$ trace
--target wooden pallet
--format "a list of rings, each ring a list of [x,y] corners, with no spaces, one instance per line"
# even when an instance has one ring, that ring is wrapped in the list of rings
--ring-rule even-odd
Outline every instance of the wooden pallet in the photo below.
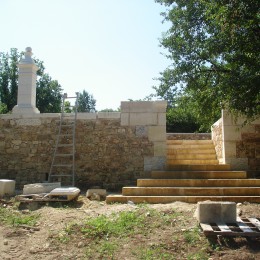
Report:
[[[240,219],[238,216],[236,223],[200,223],[201,229],[202,227],[203,233],[207,236],[218,236],[216,235],[226,236],[237,237],[235,236],[248,237],[260,237],[260,218],[244,218]]]

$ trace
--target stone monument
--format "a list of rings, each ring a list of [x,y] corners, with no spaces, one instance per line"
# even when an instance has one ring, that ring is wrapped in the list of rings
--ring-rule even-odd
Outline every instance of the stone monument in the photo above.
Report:
[[[31,56],[32,56],[32,49],[31,47],[27,47],[25,51],[25,54],[23,59],[22,57],[18,65],[19,70],[18,79],[18,90],[17,105],[13,108],[12,113],[15,114],[36,114],[41,112],[36,108],[36,86],[37,72],[38,68]]]

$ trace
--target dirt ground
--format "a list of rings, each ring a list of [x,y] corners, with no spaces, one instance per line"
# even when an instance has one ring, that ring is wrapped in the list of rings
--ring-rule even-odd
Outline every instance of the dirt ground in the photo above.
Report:
[[[48,260],[61,259],[96,259],[85,255],[86,246],[80,237],[75,239],[70,243],[55,243],[52,238],[52,234],[58,234],[69,224],[73,222],[81,222],[87,217],[96,217],[102,215],[110,215],[114,212],[131,211],[136,209],[137,205],[125,204],[106,204],[105,202],[91,201],[86,198],[81,196],[79,202],[73,207],[65,207],[67,206],[56,207],[45,205],[32,212],[40,216],[34,229],[29,229],[25,227],[13,227],[0,222],[0,260],[29,260],[44,259]],[[173,232],[181,232],[199,225],[193,215],[198,205],[178,202],[167,204],[146,205],[148,207],[163,212],[169,212],[173,209],[183,215],[183,221],[175,222],[171,228],[162,230],[157,233],[156,237],[150,237],[150,242],[143,241],[144,246],[151,246],[151,243],[158,243],[157,240],[164,241],[173,251],[180,250],[185,245],[182,245],[183,241],[179,240],[175,245],[173,239],[169,240]],[[256,239],[250,240],[240,238],[232,242],[223,240],[222,244],[226,243],[220,251],[212,251],[209,260],[218,259],[260,259],[260,240]],[[253,204],[245,203],[243,204],[238,204],[238,209],[240,217],[260,217],[260,204]],[[134,245],[124,245],[120,253],[115,256],[107,258],[97,258],[100,259],[140,259],[133,256],[128,255],[127,250],[128,246],[135,246]],[[159,259],[185,259],[185,253],[180,251],[179,257],[173,258],[163,257]],[[132,243],[143,243],[136,235]],[[31,214],[27,208],[19,210],[24,214]],[[156,259],[154,258],[144,258],[141,259]],[[189,259],[201,259],[199,258],[186,258]],[[204,238],[202,231],[200,236]]]

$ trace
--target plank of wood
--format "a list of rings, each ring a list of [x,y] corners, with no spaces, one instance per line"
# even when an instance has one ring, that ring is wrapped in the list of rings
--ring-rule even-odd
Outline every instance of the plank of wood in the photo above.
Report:
[[[219,222],[220,223],[216,223],[219,228],[221,231],[222,232],[232,232],[232,230],[230,230],[230,229],[225,223]]]
[[[237,224],[242,231],[245,232],[255,232],[246,224],[238,217],[237,218]]]
[[[202,223],[200,223],[200,225],[205,235],[214,234],[214,231],[210,224]]]
[[[249,221],[257,228],[258,228],[259,232],[260,230],[260,221],[258,219],[254,218],[248,218]]]

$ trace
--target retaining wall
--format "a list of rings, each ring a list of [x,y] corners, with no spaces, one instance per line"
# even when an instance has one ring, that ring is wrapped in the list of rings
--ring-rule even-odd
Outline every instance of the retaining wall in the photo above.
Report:
[[[121,102],[121,113],[102,112],[96,113],[78,113],[76,129],[76,185],[81,188],[86,189],[93,186],[99,186],[106,189],[115,190],[134,183],[136,179],[147,175],[152,170],[163,169],[165,165],[166,147],[165,148],[166,132],[166,102],[162,101],[156,102]],[[11,115],[0,115],[0,178],[16,179],[17,188],[21,188],[25,184],[46,181],[50,167],[57,134],[60,114]]]

